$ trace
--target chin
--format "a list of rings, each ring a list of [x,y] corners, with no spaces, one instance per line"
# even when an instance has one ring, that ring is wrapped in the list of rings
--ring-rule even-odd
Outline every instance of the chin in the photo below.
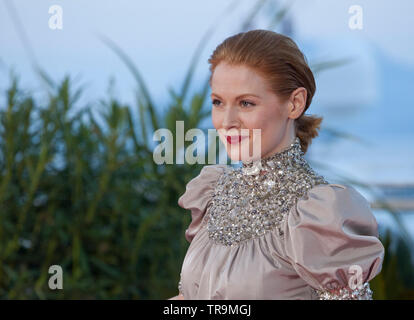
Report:
[[[251,151],[247,143],[247,146],[237,146],[226,147],[227,154],[230,159],[234,162],[240,162],[238,161],[246,162],[255,161],[261,159],[261,154],[260,150],[255,150]]]
[[[226,139],[223,135],[219,135],[220,139],[225,147],[228,156],[232,162],[240,162],[238,161],[246,162],[255,161],[261,159],[261,147],[260,149],[261,143],[260,136],[242,140],[240,143],[232,144],[228,143]]]
[[[235,154],[231,152],[227,151],[227,154],[229,158],[230,158],[232,162],[236,162],[243,161],[242,158],[239,153]]]

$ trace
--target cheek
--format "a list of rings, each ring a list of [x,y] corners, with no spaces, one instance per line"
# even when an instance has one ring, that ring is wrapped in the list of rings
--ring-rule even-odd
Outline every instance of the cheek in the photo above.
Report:
[[[212,121],[213,125],[215,128],[217,130],[221,128],[222,121],[221,117],[220,112],[218,112],[213,109],[212,112]]]
[[[263,112],[263,110],[258,110],[257,112],[253,112],[244,114],[241,118],[242,124],[243,122],[243,127],[250,129],[261,129],[263,134],[263,132],[268,130],[268,127],[270,127],[271,120],[269,119],[269,115]]]
[[[266,142],[269,137],[272,140],[276,135],[277,137],[277,132],[281,129],[283,120],[281,115],[275,110],[270,110],[270,108],[266,109],[263,108],[257,112],[253,112],[245,115],[242,120],[245,128],[252,129],[261,129],[262,142]]]

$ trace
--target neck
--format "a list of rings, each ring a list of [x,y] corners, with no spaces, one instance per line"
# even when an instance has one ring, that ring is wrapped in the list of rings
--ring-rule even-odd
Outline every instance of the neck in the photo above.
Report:
[[[276,169],[282,169],[288,166],[293,166],[297,163],[303,163],[303,158],[304,154],[301,148],[300,141],[299,137],[295,137],[293,141],[286,147],[279,151],[271,155],[264,157],[259,160],[252,162],[243,162],[242,167],[246,174],[258,174],[262,170],[268,171],[272,171]]]

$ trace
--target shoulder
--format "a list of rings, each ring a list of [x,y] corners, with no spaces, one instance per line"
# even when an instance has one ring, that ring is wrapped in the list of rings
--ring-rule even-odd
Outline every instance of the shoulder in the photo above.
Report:
[[[229,166],[224,164],[216,164],[214,165],[206,165],[201,169],[200,174],[195,178],[204,179],[210,179],[217,180],[218,176],[224,172],[230,170]]]
[[[357,267],[360,272],[360,280],[365,283],[371,280],[380,272],[384,255],[384,247],[378,237],[378,224],[370,208],[369,202],[354,188],[348,185],[327,183],[314,186],[304,196],[300,198],[290,212],[285,227],[285,245],[286,255],[300,276],[314,288],[326,293],[332,283],[335,287],[346,288],[352,276],[352,270]]]
[[[329,223],[338,224],[349,223],[352,221],[353,226],[365,227],[368,228],[367,233],[378,236],[378,227],[377,222],[371,210],[370,204],[364,196],[353,187],[349,185],[343,184],[325,183],[327,184],[319,184],[310,189],[304,196],[298,199],[294,213],[291,217],[291,222],[295,221],[304,220],[315,223],[327,224]]]
[[[192,220],[185,234],[187,240],[191,242],[195,235],[200,230],[203,218],[210,203],[213,196],[216,183],[221,174],[228,170],[228,165],[208,165],[203,167],[199,174],[187,183],[185,192],[178,200],[179,206],[183,208],[191,211]]]
[[[190,209],[189,207],[193,201],[205,200],[212,195],[214,188],[216,182],[220,175],[227,169],[227,165],[205,165],[201,170],[199,174],[188,182],[186,186],[186,190],[183,195],[179,198],[178,203],[182,208]]]

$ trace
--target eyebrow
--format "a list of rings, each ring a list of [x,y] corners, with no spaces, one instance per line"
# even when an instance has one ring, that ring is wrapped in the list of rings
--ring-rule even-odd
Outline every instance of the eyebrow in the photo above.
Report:
[[[249,96],[253,96],[259,98],[261,97],[254,94],[248,93],[245,94],[243,94],[236,97],[236,100],[241,98],[244,97]],[[219,97],[218,98],[222,99],[218,94],[214,93],[210,94],[213,96]]]

